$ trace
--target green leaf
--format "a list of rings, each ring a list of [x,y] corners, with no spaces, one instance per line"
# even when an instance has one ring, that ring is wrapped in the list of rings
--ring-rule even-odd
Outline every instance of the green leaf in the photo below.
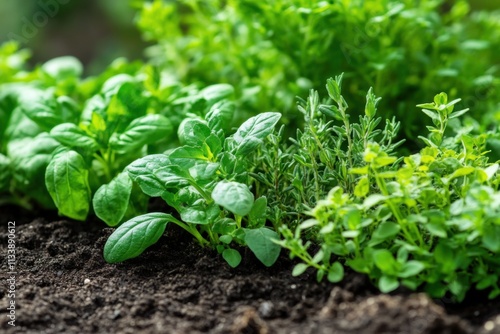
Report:
[[[233,268],[237,267],[240,263],[242,258],[241,257],[240,253],[237,250],[229,248],[230,249],[225,249],[222,254],[223,257],[226,262]]]
[[[59,80],[63,80],[69,78],[77,78],[81,76],[83,72],[83,66],[80,61],[76,58],[71,56],[64,56],[52,59],[43,64],[41,68],[42,70],[53,78]]]
[[[369,180],[367,176],[364,176],[360,178],[354,190],[354,195],[357,197],[362,198],[366,196],[369,192],[370,184],[369,185]]]
[[[122,73],[115,75],[107,79],[102,86],[101,91],[101,93],[107,97],[113,96],[117,94],[119,92],[120,88],[126,84],[130,84],[134,87],[134,79],[131,75],[123,73]]]
[[[219,237],[219,240],[224,243],[226,244],[230,244],[231,243],[233,239],[232,236],[228,235],[223,235]]]
[[[275,126],[281,117],[281,113],[271,112],[265,112],[267,113],[262,113],[249,119],[240,126],[233,137],[237,146],[236,150],[237,154],[244,156],[248,154],[260,146],[264,138],[273,132]]]
[[[457,118],[463,115],[469,111],[469,108],[468,108],[458,111],[453,112],[449,117],[449,119]]]
[[[472,173],[477,169],[471,166],[467,166],[458,169],[452,173],[449,177],[450,180],[454,178],[458,178],[459,177],[468,175]]]
[[[344,276],[344,269],[342,265],[337,260],[336,263],[335,261],[330,269],[329,269],[327,278],[330,282],[335,283],[342,281],[342,280]]]
[[[209,104],[213,104],[222,100],[231,97],[234,93],[234,89],[231,85],[227,84],[217,84],[206,87],[200,93],[203,97]]]
[[[197,164],[189,169],[189,173],[194,180],[197,181],[212,181],[216,174],[219,169],[220,165],[217,163],[212,163],[206,162],[202,164]]]
[[[449,273],[453,272],[456,268],[455,257],[455,253],[453,249],[444,242],[439,242],[437,246],[435,247],[434,252],[434,257],[436,261],[439,265],[439,270],[444,273]]]
[[[393,277],[387,276],[382,276],[379,280],[378,285],[380,290],[384,293],[388,293],[395,290],[399,287],[399,283],[397,279]]]
[[[222,234],[230,234],[234,232],[237,227],[237,223],[233,220],[228,218],[223,218],[216,220],[212,227],[212,231],[215,233]]]
[[[318,109],[319,109],[320,112],[329,117],[331,117],[337,120],[343,121],[342,120],[342,115],[338,108],[333,105],[320,105]]]
[[[279,239],[279,236],[276,232],[264,227],[256,229],[246,229],[244,238],[245,242],[258,259],[266,266],[269,267],[273,265],[276,261],[280,253],[281,247],[272,241],[272,239]]]
[[[144,252],[147,248],[156,243],[163,234],[168,223],[172,221],[172,216],[164,213],[149,213],[134,218],[124,223],[115,230],[108,239],[104,247],[104,258],[109,263],[115,263],[124,261],[138,256]]]
[[[103,92],[110,100],[108,108],[106,110],[106,115],[109,123],[128,124],[132,120],[145,116],[149,99],[143,95],[143,88],[133,81],[127,81],[130,76],[128,75],[120,74],[108,80],[103,88]],[[111,83],[114,78],[116,82],[113,89]],[[123,75],[123,79],[115,79]],[[117,131],[121,132],[121,128],[119,126]]]
[[[72,123],[64,123],[56,126],[50,131],[50,135],[55,139],[61,143],[71,148],[75,147],[87,149],[94,151],[98,148],[97,142],[91,137],[82,129],[76,125]]]
[[[126,172],[122,172],[115,177],[110,183],[102,185],[96,192],[93,198],[93,207],[96,215],[108,225],[111,226],[115,226],[119,224],[127,211],[133,184],[132,181]]]
[[[183,146],[175,149],[167,155],[171,161],[171,162],[183,168],[188,169],[198,164],[208,164],[208,158],[204,154],[204,153],[199,147],[187,146]]]
[[[500,225],[486,224],[485,223],[482,239],[483,246],[485,247],[492,252],[496,253],[500,252]]]
[[[293,267],[292,276],[298,276],[304,273],[305,271],[308,267],[308,265],[303,263],[299,263]]]
[[[114,150],[120,153],[126,153],[138,149],[147,144],[150,144],[162,139],[167,139],[172,135],[173,127],[169,119],[164,116],[156,114],[151,114],[133,120],[123,133],[113,135],[110,139],[109,145]]]
[[[258,227],[264,225],[266,221],[267,200],[266,197],[262,196],[257,199],[254,203],[248,217],[249,221],[252,226]]]
[[[34,89],[27,89],[20,97],[19,102],[21,110],[32,120],[39,126],[46,131],[50,131],[54,127],[62,123],[76,123],[78,116],[77,111],[72,108],[65,108],[60,104],[51,91],[45,91]]]
[[[373,238],[376,239],[385,240],[391,238],[395,236],[399,233],[401,227],[397,224],[392,222],[386,221],[379,225],[378,227],[373,234]]]
[[[369,195],[363,202],[363,207],[365,210],[369,210],[370,209],[374,206],[385,200],[387,197],[383,195],[379,194],[371,194],[373,195]]]
[[[384,249],[380,249],[373,252],[374,263],[382,272],[390,275],[394,275],[398,272],[398,268],[400,265],[394,258],[390,251]]]
[[[435,122],[434,124],[440,124],[437,122],[440,122],[439,114],[437,112],[426,109],[422,109],[422,113],[423,112]]]
[[[8,190],[9,189],[9,185],[11,181],[12,175],[10,163],[10,159],[4,155],[0,153],[0,193]]]
[[[203,206],[199,205],[196,205],[183,208],[180,213],[181,215],[181,219],[187,223],[204,225],[212,223],[214,219],[220,214],[220,209],[217,205],[213,205],[207,208]]]
[[[212,198],[214,199],[215,203],[223,207],[233,213],[240,216],[246,216],[251,210],[254,203],[254,195],[250,191],[246,185],[238,182],[220,181],[215,187],[212,193]]]
[[[437,221],[430,221],[430,222],[424,225],[431,235],[441,238],[446,238],[447,236],[447,231],[445,227],[445,226]]]
[[[192,178],[188,170],[176,165],[169,165],[159,168],[154,171],[154,177],[162,183],[164,189],[171,188],[178,188],[182,186],[186,186]]]
[[[158,170],[169,165],[170,161],[167,155],[163,154],[155,154],[153,155],[149,155],[140,159],[136,160],[126,167],[126,169],[131,179],[139,185],[144,193],[152,197],[160,197],[166,189],[164,181],[158,178],[154,173]]]
[[[89,211],[90,203],[90,189],[88,181],[88,171],[85,163],[81,155],[74,151],[68,150],[59,153],[55,155],[47,167],[45,175],[45,183],[48,191],[59,211],[63,215],[78,220],[85,220]]]
[[[499,169],[499,164],[496,163],[496,164],[491,165],[484,169],[484,173],[485,172],[487,176],[487,180],[489,180],[496,174]]]
[[[341,101],[341,85],[343,74],[343,72],[341,75],[336,77],[335,80],[332,78],[327,79],[327,83],[326,87],[329,95],[331,99],[337,102]]]
[[[435,95],[434,100],[435,105],[438,106],[447,104],[448,98],[447,94],[443,92],[439,93],[440,94]]]
[[[216,132],[220,129],[227,131],[230,129],[232,121],[235,111],[235,105],[233,102],[225,101],[221,101],[214,104],[204,118],[207,120],[209,128]]]
[[[211,134],[211,131],[204,121],[197,119],[188,119],[183,120],[178,129],[178,136],[181,144],[190,146],[195,147],[200,147],[204,144],[207,139]]]
[[[52,158],[54,151],[61,145],[47,134],[47,133],[43,133],[33,138],[26,138],[8,142],[8,156],[10,157],[11,175],[15,184],[16,190],[27,194],[45,208],[50,209],[55,209],[54,203],[46,187],[40,185],[40,181],[44,180],[47,167]]]
[[[373,89],[371,86],[367,93],[366,98],[365,111],[365,115],[370,118],[372,118],[375,116],[377,108],[376,107],[377,103],[379,102],[381,98],[377,98],[373,93]]]
[[[425,269],[425,265],[421,262],[415,260],[411,260],[403,264],[403,267],[398,276],[402,278],[407,278],[418,275],[420,273]]]

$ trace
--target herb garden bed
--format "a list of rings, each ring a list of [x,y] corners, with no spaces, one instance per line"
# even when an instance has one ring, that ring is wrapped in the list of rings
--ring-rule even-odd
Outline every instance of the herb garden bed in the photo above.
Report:
[[[266,2],[213,0],[143,1],[136,1],[137,24],[150,44],[142,62],[117,59],[93,76],[76,56],[57,57],[31,68],[27,62],[30,53],[14,40],[0,46],[0,219],[9,229],[0,235],[3,265],[0,313],[3,327],[29,333],[86,332],[119,333],[500,333],[500,62],[500,11],[474,9],[470,0],[381,1],[375,0],[318,1],[286,0]]]
[[[96,220],[81,225],[42,213],[40,218],[17,215],[18,257],[18,314],[17,326],[7,331],[14,333],[201,333],[448,333],[498,333],[499,327],[486,331],[500,320],[500,300],[489,301],[485,294],[471,292],[462,304],[452,304],[444,300],[433,300],[423,294],[398,291],[391,294],[380,294],[363,275],[347,271],[345,279],[338,284],[316,282],[314,273],[295,277],[290,276],[294,263],[282,255],[274,267],[266,268],[248,252],[243,255],[243,264],[234,269],[218,256],[200,248],[179,228],[172,226],[158,243],[149,249],[139,258],[119,264],[107,264],[102,257],[102,248],[112,229],[104,229]],[[6,328],[6,296],[2,290],[2,327]],[[4,221],[14,218],[4,215],[0,218]],[[7,243],[2,235],[2,247]]]

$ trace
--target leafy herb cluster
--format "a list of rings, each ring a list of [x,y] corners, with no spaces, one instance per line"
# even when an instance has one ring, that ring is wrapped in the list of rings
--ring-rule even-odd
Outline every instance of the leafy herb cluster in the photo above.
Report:
[[[364,95],[366,87],[373,87],[375,92],[384,98],[381,102],[381,117],[391,119],[394,115],[400,121],[406,138],[415,142],[426,122],[416,113],[408,113],[415,105],[435,94],[437,89],[449,92],[451,97],[463,97],[462,106],[473,107],[470,115],[482,120],[481,125],[487,127],[498,110],[498,102],[495,97],[500,89],[497,51],[500,47],[499,12],[473,12],[469,1],[383,1],[373,0],[325,1],[279,0],[270,2],[210,0],[200,2],[188,0],[173,1],[156,0],[141,3],[138,24],[147,39],[158,42],[147,51],[153,61],[164,66],[174,76],[185,82],[201,81],[206,84],[226,82],[235,86],[239,103],[246,109],[254,111],[273,110],[284,112],[284,120],[295,125],[301,120],[294,106],[295,96],[305,96],[309,89],[320,87],[333,74],[345,72],[352,82],[344,88],[344,95],[351,103],[351,113],[357,117],[363,114],[363,104],[359,97]]]
[[[448,101],[447,94],[437,94],[433,102],[419,105],[432,121],[434,126],[428,126],[429,137],[420,137],[426,145],[419,153],[404,157],[397,157],[380,141],[365,141],[363,147],[362,162],[346,170],[351,180],[347,185],[340,182],[308,212],[311,218],[303,221],[294,229],[282,224],[280,231],[284,239],[277,243],[290,250],[291,257],[297,257],[302,261],[293,270],[293,275],[301,275],[308,267],[316,268],[318,280],[326,276],[332,283],[342,280],[344,265],[368,275],[383,292],[389,292],[402,285],[413,290],[421,287],[433,297],[441,297],[449,293],[461,301],[472,285],[479,289],[491,288],[490,299],[500,294],[498,283],[499,274],[500,226],[498,206],[500,177],[497,163],[487,163],[486,139],[493,133],[471,135],[465,130],[453,136],[446,136],[445,131],[449,122],[464,114],[468,110],[453,111],[459,100]],[[310,254],[311,240],[320,245],[319,250]],[[367,117],[373,113],[368,101],[365,111]],[[356,150],[349,143],[347,152]]]
[[[293,226],[303,217],[305,211],[315,206],[318,201],[324,197],[333,186],[339,185],[348,190],[352,190],[355,180],[347,171],[363,164],[363,154],[369,142],[377,141],[385,152],[394,152],[404,141],[394,141],[401,124],[394,119],[386,121],[384,127],[380,129],[381,117],[375,117],[379,100],[370,88],[366,96],[365,115],[359,117],[359,123],[353,123],[349,114],[349,106],[341,94],[342,74],[327,81],[327,90],[331,101],[320,101],[318,91],[311,90],[308,100],[299,99],[298,108],[304,119],[304,130],[298,129],[295,137],[285,141],[283,128],[276,134],[272,134],[263,148],[256,164],[258,168],[251,174],[258,182],[257,193],[267,196],[270,201],[270,211],[269,218],[277,229],[282,225]]]
[[[117,228],[107,241],[104,251],[105,259],[109,262],[117,262],[138,256],[148,247],[157,242],[169,222],[176,224],[192,235],[201,246],[209,246],[216,249],[233,268],[241,262],[241,255],[234,246],[246,245],[264,265],[270,266],[276,261],[281,249],[270,240],[278,238],[278,234],[265,226],[267,202],[266,197],[255,198],[250,189],[251,183],[248,173],[251,169],[250,158],[262,143],[264,138],[272,132],[281,115],[277,113],[263,113],[249,119],[241,125],[233,135],[226,137],[223,129],[229,117],[220,105],[214,105],[204,119],[186,119],[179,128],[179,138],[184,145],[163,154],[149,155],[133,162],[126,169],[130,178],[138,184],[145,194],[154,197],[161,197],[176,213],[150,213],[133,218]],[[122,191],[116,188],[116,194],[120,195]]]
[[[136,1],[140,8],[138,24],[147,38],[159,42],[148,50],[148,63],[117,60],[98,76],[82,78],[83,65],[74,57],[59,57],[28,71],[26,64],[29,54],[12,41],[0,46],[0,204],[12,203],[28,208],[39,205],[81,222],[93,214],[116,229],[105,244],[104,257],[111,264],[137,257],[161,237],[170,222],[187,231],[201,246],[215,249],[234,268],[243,260],[240,251],[246,247],[266,266],[272,266],[284,247],[299,261],[292,273],[296,276],[313,267],[319,280],[341,281],[346,266],[369,276],[382,291],[389,292],[401,286],[424,290],[437,298],[449,293],[460,301],[471,287],[489,290],[491,299],[499,295],[500,211],[500,147],[497,54],[500,44],[499,12],[471,12],[467,1],[459,0],[450,5],[442,1],[324,1],[282,0],[270,2],[209,0],[201,1]],[[166,212],[147,212],[149,197],[160,197],[166,204]],[[413,105],[435,94],[436,87],[449,92],[436,95],[433,102],[419,105],[427,119]],[[327,100],[313,89],[326,82]],[[344,72],[350,84],[342,86],[343,74],[327,80],[328,75]],[[292,106],[296,95],[304,96],[309,89],[309,97]],[[421,135],[425,127],[430,135]]]

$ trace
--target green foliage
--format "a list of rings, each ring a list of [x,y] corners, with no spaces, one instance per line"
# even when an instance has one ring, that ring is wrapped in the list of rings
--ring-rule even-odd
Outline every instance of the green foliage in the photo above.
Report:
[[[146,114],[148,101],[141,91],[139,84],[135,82],[132,77],[122,75],[111,78],[104,83],[101,93],[89,99],[80,115],[75,102],[66,97],[55,98],[47,92],[37,92],[28,98],[23,96],[22,107],[25,114],[43,129],[50,132],[51,136],[68,149],[65,153],[54,155],[47,168],[45,183],[54,202],[61,214],[79,220],[86,220],[92,202],[95,213],[109,225],[113,226],[119,224],[133,203],[142,202],[142,211],[147,203],[147,198],[137,193],[131,194],[133,185],[131,181],[125,180],[120,172],[129,163],[141,155],[145,146],[170,137],[173,133],[173,126],[166,116]],[[72,75],[75,71],[73,62],[63,59],[61,64],[50,64],[51,71],[61,76]],[[71,108],[65,107],[66,100],[69,104]],[[72,159],[60,158],[67,156]],[[92,200],[91,193],[95,193]]]
[[[17,76],[5,77],[6,82],[12,81],[1,86],[0,103],[0,150],[2,165],[1,202],[13,202],[29,208],[34,202],[48,208],[56,206],[61,214],[79,220],[85,220],[92,211],[110,226],[116,226],[124,220],[145,212],[148,200],[122,171],[131,162],[149,153],[162,152],[179,144],[174,132],[183,120],[217,112],[225,130],[231,128],[234,109],[232,100],[233,87],[223,84],[210,86],[203,89],[193,87],[182,87],[175,83],[161,81],[159,70],[151,65],[129,64],[117,60],[100,76],[81,80],[82,66],[74,57],[61,57],[49,61],[30,73],[21,72],[22,64],[17,64],[12,60],[17,54],[15,44],[5,44],[0,53],[0,57],[6,56],[18,71]],[[68,168],[61,168],[57,162],[62,155],[63,148],[71,160],[66,161]],[[46,189],[38,186],[45,179]]]
[[[498,112],[498,101],[494,98],[500,87],[497,51],[500,47],[500,12],[471,11],[470,1],[461,0],[451,3],[443,1],[355,0],[331,1],[280,0],[269,2],[248,0],[236,1],[214,0],[199,1],[183,0],[177,1],[155,0],[139,2],[140,12],[138,24],[146,39],[158,42],[147,51],[153,62],[161,65],[175,77],[184,82],[201,82],[208,84],[227,82],[235,87],[239,103],[253,114],[263,110],[283,110],[285,121],[295,125],[296,116],[294,105],[295,95],[304,96],[310,88],[321,86],[331,74],[345,72],[353,84],[345,87],[344,95],[351,101],[351,113],[356,117],[363,114],[363,106],[358,97],[364,93],[364,87],[371,86],[383,98],[381,105],[383,119],[397,116],[408,139],[415,141],[424,123],[419,113],[409,111],[420,101],[435,94],[436,87],[449,92],[451,97],[463,96],[462,107],[473,107],[471,115],[484,120],[481,125],[488,126]]]
[[[462,301],[469,288],[488,289],[492,298],[499,295],[500,209],[500,160],[498,51],[500,47],[499,12],[470,11],[469,2],[372,0],[316,1],[155,0],[134,2],[139,8],[138,24],[147,39],[158,42],[147,50],[148,63],[115,60],[102,74],[82,79],[83,66],[74,56],[55,58],[28,71],[26,64],[30,54],[13,41],[0,45],[0,204],[13,203],[28,208],[39,205],[76,220],[84,220],[93,213],[110,226],[118,227],[105,244],[104,257],[110,264],[137,257],[161,237],[170,222],[188,231],[201,246],[213,248],[234,268],[242,262],[241,249],[246,246],[266,267],[275,264],[282,246],[300,260],[291,273],[298,276],[310,268],[316,270],[318,280],[342,281],[345,266],[369,276],[383,293],[402,287],[426,290],[433,298],[449,294]],[[146,213],[149,197],[161,197],[169,207],[169,213]],[[433,102],[418,105],[423,113],[415,111],[414,104],[433,95],[437,86],[450,94],[438,93]],[[326,82],[327,99],[312,89]],[[304,96],[309,90],[309,96],[292,106],[296,95]],[[276,133],[274,129],[280,120],[284,123]],[[330,79],[331,73],[346,73]]]
[[[285,142],[283,128],[276,134],[269,136],[268,143],[263,147],[255,163],[257,167],[252,175],[258,183],[257,196],[267,196],[269,203],[269,218],[277,230],[282,225],[287,225],[292,228],[304,217],[304,211],[315,206],[318,201],[325,196],[334,185],[341,185],[350,191],[367,191],[366,179],[354,190],[354,177],[347,171],[364,166],[363,156],[366,148],[370,142],[375,141],[379,143],[385,152],[393,152],[403,141],[394,142],[400,125],[395,119],[387,120],[383,129],[378,128],[382,119],[375,116],[378,100],[370,89],[366,97],[366,114],[359,117],[359,123],[353,123],[348,113],[349,106],[341,94],[342,75],[327,80],[326,86],[330,100],[320,101],[318,92],[312,90],[307,100],[299,99],[298,108],[304,119],[304,130],[298,129],[295,138],[290,138],[289,143]]]
[[[88,171],[81,155],[74,151],[64,151],[55,154],[47,167],[45,177],[45,183],[50,194],[61,214],[77,220],[85,220],[89,210],[90,192],[90,188],[88,180]]]
[[[309,267],[316,267],[319,281],[326,275],[333,282],[340,281],[342,264],[369,276],[383,292],[390,292],[402,285],[411,289],[422,288],[434,297],[441,297],[448,293],[461,301],[470,288],[489,289],[491,298],[500,294],[498,253],[500,249],[500,224],[498,206],[500,202],[498,163],[487,163],[486,139],[492,134],[471,135],[462,132],[448,137],[444,132],[450,121],[464,114],[467,110],[453,111],[459,100],[449,102],[446,93],[437,94],[433,102],[419,105],[435,126],[429,126],[430,136],[421,138],[427,145],[418,153],[404,157],[394,157],[380,141],[366,140],[363,155],[355,159],[356,163],[348,166],[349,183],[339,182],[308,212],[311,218],[302,222],[293,230],[283,224],[280,229],[283,240],[277,242],[303,261],[293,270],[296,276]],[[303,242],[304,232],[311,232],[320,247],[316,254],[309,254],[311,234]],[[342,99],[337,86],[330,80],[329,92],[332,98]]]
[[[138,184],[146,195],[163,198],[169,206],[177,212],[181,219],[170,217],[168,221],[176,224],[191,234],[200,245],[214,247],[233,268],[241,262],[241,255],[235,246],[247,246],[264,265],[271,266],[277,259],[281,248],[271,240],[278,237],[277,232],[265,227],[267,202],[265,197],[254,198],[248,173],[252,170],[251,161],[252,153],[257,151],[262,145],[265,138],[270,135],[280,118],[280,114],[271,112],[263,113],[249,119],[241,125],[233,135],[226,136],[223,130],[232,117],[228,117],[227,110],[216,107],[209,112],[205,119],[197,118],[187,119],[182,122],[178,130],[179,139],[184,145],[161,154],[148,155],[131,163],[126,169],[131,179]],[[136,217],[117,228],[108,241],[105,248],[105,257],[113,261],[122,261],[135,256],[141,251],[158,240],[157,233],[149,234],[149,229],[142,226],[158,225],[157,218],[162,213],[155,213]],[[109,192],[124,193],[121,189],[110,188]],[[132,226],[135,233],[126,233]]]
[[[168,223],[176,219],[170,215],[162,213],[151,213],[136,217],[121,225],[120,229],[115,231],[110,237],[107,242],[104,249],[104,257],[107,262],[112,263],[120,262],[132,258],[139,256],[146,248],[157,242],[163,233]]]

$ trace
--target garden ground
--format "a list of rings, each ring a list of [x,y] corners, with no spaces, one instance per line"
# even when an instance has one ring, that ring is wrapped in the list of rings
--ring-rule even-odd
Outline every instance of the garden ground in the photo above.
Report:
[[[191,241],[190,237],[174,226],[168,227],[168,235],[138,258],[119,264],[107,264],[102,257],[103,246],[112,229],[102,227],[96,220],[84,224],[63,220],[48,213],[41,212],[21,216],[18,209],[4,206],[0,217],[6,226],[9,220],[16,220],[17,282],[16,292],[17,318],[15,328],[9,328],[6,308],[9,302],[4,283],[0,293],[0,332],[35,333],[278,333],[292,334],[327,333],[500,333],[500,298],[490,301],[481,293],[473,292],[458,306],[447,300],[433,300],[422,294],[399,290],[389,295],[378,293],[362,275],[349,271],[341,284],[317,283],[313,272],[297,277],[290,276],[294,263],[288,259],[284,251],[274,268],[266,268],[256,260],[250,252],[245,253],[241,266],[233,270],[214,252],[201,249]],[[6,280],[6,256],[2,256],[1,282]],[[7,236],[4,232],[1,238],[2,255],[6,254]]]

